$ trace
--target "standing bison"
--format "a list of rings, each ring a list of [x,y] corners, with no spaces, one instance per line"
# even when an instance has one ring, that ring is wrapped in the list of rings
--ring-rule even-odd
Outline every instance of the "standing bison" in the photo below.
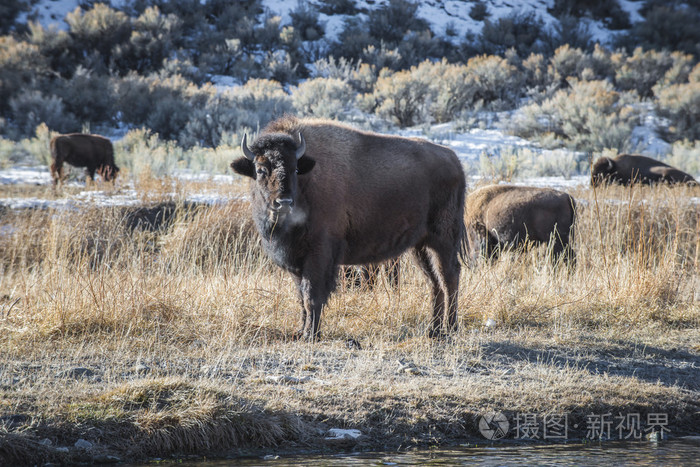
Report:
[[[674,184],[679,183],[698,184],[692,176],[667,164],[645,156],[624,154],[613,158],[601,157],[594,163],[591,172],[591,186],[597,186],[604,183],[616,183],[627,185],[634,183],[652,184],[662,182]]]
[[[119,170],[114,161],[113,147],[110,140],[101,136],[77,133],[58,135],[51,139],[50,145],[52,161],[50,169],[54,184],[57,185],[63,178],[63,166],[64,162],[76,167],[85,167],[87,176],[93,181],[96,172],[100,174],[105,181],[110,181],[115,178]]]
[[[485,246],[488,257],[496,256],[502,248],[522,246],[528,242],[546,243],[553,240],[552,253],[555,261],[562,257],[567,263],[572,264],[574,260],[574,255],[570,245],[570,235],[575,219],[575,200],[569,195],[554,189],[503,185],[491,185],[476,190],[467,197],[467,227],[472,235],[479,237]]]
[[[362,131],[331,121],[286,117],[270,123],[249,147],[244,136],[242,147],[244,156],[231,163],[233,171],[253,179],[251,194],[254,220],[261,235],[265,251],[279,266],[290,272],[296,283],[302,307],[302,326],[298,336],[312,340],[318,338],[321,312],[336,284],[339,266],[375,263],[396,257],[410,247],[432,285],[433,309],[430,337],[441,335],[445,314],[447,330],[457,329],[457,304],[460,263],[466,253],[466,239],[464,222],[465,177],[459,160],[451,150],[424,140],[383,135]]]

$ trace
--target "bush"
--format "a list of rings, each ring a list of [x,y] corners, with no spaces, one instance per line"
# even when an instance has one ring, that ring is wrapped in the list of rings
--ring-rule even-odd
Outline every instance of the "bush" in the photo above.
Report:
[[[147,8],[133,23],[133,27],[128,42],[116,45],[114,51],[116,68],[123,73],[134,70],[140,73],[145,73],[158,70],[162,65],[164,60],[171,54],[173,47],[173,41],[174,37],[181,27],[181,20],[175,15],[162,15],[157,6]]]
[[[680,67],[687,66],[691,63],[692,57],[676,52],[672,53],[667,51],[658,52],[653,50],[645,52],[639,47],[634,50],[632,56],[628,57],[619,65],[615,77],[615,82],[618,88],[622,90],[635,90],[642,98],[648,98],[654,95],[653,88],[666,74],[670,70],[675,67]]]
[[[291,23],[294,29],[299,32],[301,39],[305,41],[315,41],[323,37],[324,33],[324,25],[321,24],[318,19],[319,11],[314,7],[306,3],[299,2],[296,9],[290,12]]]
[[[243,86],[234,88],[229,91],[236,109],[236,128],[260,128],[275,119],[293,110],[292,98],[287,94],[279,83],[275,81],[254,79],[249,81]]]
[[[610,30],[628,29],[631,25],[628,13],[621,8],[617,0],[590,0],[583,2],[576,0],[555,0],[553,8],[548,8],[549,13],[558,18],[569,16],[576,18],[580,18],[589,15],[594,19],[601,20]]]
[[[0,36],[0,111],[4,112],[8,110],[10,98],[21,90],[36,82],[37,78],[48,72],[48,64],[46,60],[41,54],[37,46],[26,42],[18,41],[10,36]]]
[[[54,95],[46,96],[36,90],[25,90],[9,100],[13,124],[21,136],[28,136],[33,135],[38,125],[44,123],[51,129],[63,133],[79,131],[80,127],[75,116],[66,110],[63,100],[59,97]]]
[[[27,6],[26,2],[19,0],[4,0],[0,5],[0,34],[3,35],[8,33],[12,29],[15,24],[15,20],[19,13],[25,10]]]
[[[302,115],[323,118],[337,119],[346,113],[352,110],[356,93],[351,86],[342,80],[335,78],[316,78],[301,83],[297,88],[292,91],[292,98],[296,111]]]
[[[158,135],[147,129],[130,130],[122,139],[115,143],[115,161],[120,168],[125,169],[131,174],[137,176],[163,176],[172,174],[178,166],[178,162],[183,159],[183,152],[174,142],[161,140]]]
[[[80,122],[87,123],[107,122],[112,121],[115,102],[109,80],[103,77],[97,77],[91,72],[79,66],[70,80],[63,82],[61,86],[56,86],[56,93],[63,101],[68,111],[75,115]]]
[[[564,146],[574,149],[586,151],[597,151],[608,148],[626,149],[632,131],[636,125],[638,113],[636,109],[637,97],[631,93],[621,94],[614,90],[610,82],[602,81],[579,81],[572,79],[570,88],[558,91],[552,97],[539,104],[531,104],[522,108],[515,120],[513,129],[516,134],[522,137],[539,139],[545,146],[552,147]]]
[[[378,116],[392,121],[402,127],[412,126],[419,123],[429,122],[429,110],[434,92],[430,82],[430,76],[426,76],[427,67],[420,68],[412,67],[411,70],[400,71],[392,74],[384,74],[378,78],[372,97],[376,105],[375,112]]]
[[[96,3],[92,9],[83,12],[79,7],[67,14],[65,20],[69,26],[69,31],[73,39],[76,63],[86,63],[81,60],[87,53],[95,51],[99,56],[103,64],[108,68],[111,64],[113,52],[118,45],[127,41],[130,37],[131,21],[124,13],[113,9],[103,3]]]
[[[655,6],[645,14],[645,20],[634,25],[629,33],[621,38],[619,45],[625,46],[630,50],[637,47],[641,47],[646,50],[654,49],[658,50],[677,51],[692,54],[700,58],[700,30],[697,26],[700,22],[700,11],[697,7],[689,6],[680,7],[666,6]]]
[[[700,174],[700,141],[695,140],[695,141],[684,140],[675,142],[671,147],[671,153],[665,158],[665,162],[686,172],[692,175],[696,175],[696,180]]]
[[[476,1],[472,6],[469,12],[469,16],[476,21],[482,21],[486,19],[490,14],[488,11],[487,6],[481,1]]]
[[[696,81],[686,83],[673,85],[664,88],[659,91],[655,105],[656,110],[659,115],[669,119],[670,123],[668,128],[665,132],[667,137],[672,141],[687,139],[692,141],[700,139],[700,82]]]
[[[206,87],[198,92],[198,99],[206,99],[206,103],[195,105],[183,130],[180,134],[179,141],[185,147],[199,146],[210,147],[217,147],[226,139],[237,130],[237,116],[238,110],[234,99],[229,91],[218,93],[214,88]]]
[[[337,60],[332,56],[328,56],[330,57],[317,60],[314,64],[314,77],[329,78],[339,79],[349,84],[356,92],[366,93],[371,91],[377,79],[376,67],[372,65],[358,61],[356,63],[343,57]]]
[[[520,57],[526,57],[540,48],[542,44],[538,44],[538,38],[542,35],[544,24],[542,20],[533,13],[522,14],[517,12],[500,18],[494,22],[486,19],[480,37],[482,52],[486,54],[503,55],[508,49],[513,48]]]

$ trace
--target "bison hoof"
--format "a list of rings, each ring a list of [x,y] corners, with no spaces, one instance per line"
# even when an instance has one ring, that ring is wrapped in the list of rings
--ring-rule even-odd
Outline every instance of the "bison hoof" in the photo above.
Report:
[[[430,329],[429,333],[428,334],[431,339],[442,340],[446,337],[445,333],[440,329]]]

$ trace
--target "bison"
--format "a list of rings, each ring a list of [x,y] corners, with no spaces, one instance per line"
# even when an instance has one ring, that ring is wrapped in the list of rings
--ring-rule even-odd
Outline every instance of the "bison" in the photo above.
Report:
[[[64,162],[76,167],[85,167],[87,176],[93,181],[96,172],[100,174],[105,181],[110,181],[114,179],[120,169],[115,165],[113,147],[110,140],[98,135],[73,133],[53,137],[50,142],[52,162],[50,169],[54,184],[57,185],[63,178],[63,166]]]
[[[657,160],[641,155],[634,155],[624,154],[613,158],[601,157],[593,164],[591,172],[591,185],[595,187],[604,183],[616,183],[627,185],[634,183],[653,184],[661,182],[673,184],[679,183],[698,184],[692,176],[682,171]]]
[[[463,218],[466,186],[464,173],[460,161],[450,149],[419,139],[391,136],[362,131],[336,122],[287,116],[270,123],[249,147],[245,135],[241,145],[244,156],[232,162],[231,166],[236,173],[252,178],[251,199],[254,221],[261,235],[265,252],[280,266],[291,274],[296,284],[302,307],[301,328],[297,336],[311,340],[318,338],[322,310],[335,287],[340,265],[359,265],[381,262],[396,257],[410,247],[432,285],[433,313],[429,335],[434,338],[442,335],[443,322],[449,331],[457,328],[457,305],[460,265],[466,254],[466,232]]]
[[[505,185],[491,185],[476,190],[467,196],[467,227],[471,235],[480,238],[489,257],[496,257],[502,248],[523,246],[528,242],[545,243],[553,241],[552,251],[555,262],[562,257],[569,265],[574,263],[574,254],[570,244],[570,236],[575,220],[575,201],[570,195],[554,189]]]

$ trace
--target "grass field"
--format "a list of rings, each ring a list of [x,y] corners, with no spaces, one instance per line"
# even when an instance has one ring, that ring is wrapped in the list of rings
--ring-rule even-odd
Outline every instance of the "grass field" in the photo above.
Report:
[[[245,200],[210,206],[178,203],[157,180],[137,185],[144,206],[0,212],[0,464],[91,461],[203,456],[352,449],[398,449],[466,441],[485,442],[477,427],[480,414],[499,410],[511,418],[523,413],[568,415],[569,440],[584,439],[589,414],[667,414],[669,435],[700,434],[700,196],[697,188],[640,187],[573,190],[579,205],[574,247],[578,259],[575,271],[551,267],[546,248],[505,254],[498,262],[479,261],[462,269],[458,332],[445,341],[433,342],[427,336],[430,314],[429,285],[408,257],[402,258],[400,287],[393,289],[382,275],[374,290],[341,285],[322,315],[322,342],[311,344],[291,340],[301,315],[291,279],[263,255]],[[355,440],[326,440],[330,428],[356,428],[364,435]],[[14,188],[1,196],[37,196],[31,189]],[[202,189],[202,185],[182,183],[178,194]],[[359,342],[361,349],[346,345],[349,338]]]

